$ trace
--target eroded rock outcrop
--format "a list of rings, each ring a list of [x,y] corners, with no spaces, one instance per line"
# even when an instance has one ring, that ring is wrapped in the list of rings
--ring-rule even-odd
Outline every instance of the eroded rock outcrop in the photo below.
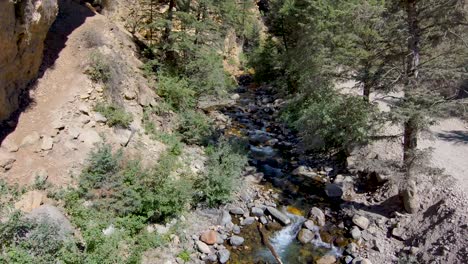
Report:
[[[6,0],[0,2],[0,111],[0,122],[9,117],[11,113],[18,108],[19,95],[29,82],[35,78],[41,64],[43,54],[44,42],[48,31],[57,16],[58,9],[57,0]]]

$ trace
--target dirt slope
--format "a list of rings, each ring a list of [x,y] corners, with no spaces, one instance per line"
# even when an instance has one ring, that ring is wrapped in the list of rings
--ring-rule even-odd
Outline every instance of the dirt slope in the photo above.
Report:
[[[96,14],[86,7],[69,0],[63,0],[58,2],[60,7],[59,14],[47,37],[45,54],[40,76],[30,89],[31,102],[18,119],[16,128],[0,142],[0,160],[11,162],[0,173],[0,177],[10,182],[17,182],[21,184],[28,184],[33,182],[37,174],[47,174],[49,182],[59,185],[66,185],[72,181],[72,175],[78,173],[89,152],[97,142],[102,142],[105,138],[107,142],[125,145],[136,148],[145,148],[151,158],[153,149],[156,156],[163,147],[160,143],[150,141],[141,134],[142,106],[138,97],[141,90],[145,88],[146,95],[151,99],[154,95],[145,84],[140,73],[136,71],[142,63],[137,58],[137,49],[128,33],[102,15]],[[125,78],[126,82],[119,83],[119,89],[109,96],[105,94],[104,87],[93,83],[84,72],[90,58],[96,51],[111,58],[114,68],[118,65],[121,77]],[[130,129],[119,129],[111,128],[102,123],[92,110],[95,103],[109,97],[115,97],[120,100],[128,100],[122,106],[133,115],[134,119]],[[132,94],[124,99],[124,94]]]

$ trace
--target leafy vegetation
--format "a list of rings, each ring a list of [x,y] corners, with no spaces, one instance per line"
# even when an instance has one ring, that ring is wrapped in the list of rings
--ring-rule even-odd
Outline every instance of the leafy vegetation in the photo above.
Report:
[[[91,62],[90,63],[89,68],[84,73],[88,74],[91,80],[97,83],[101,83],[105,84],[110,80],[111,76],[111,71],[109,63],[106,60],[102,54],[97,52],[93,52],[90,57]]]
[[[11,215],[6,222],[0,224],[0,261],[3,263],[50,263],[62,257],[62,250],[66,243],[65,238],[60,238],[58,225],[53,223],[24,218],[18,211]]]
[[[206,165],[206,173],[197,182],[195,186],[199,194],[199,199],[207,203],[208,205],[213,206],[228,202],[232,197],[233,192],[240,187],[240,177],[242,170],[247,163],[245,151],[240,144],[234,144],[223,139],[217,146],[212,146],[207,149],[208,161]]]
[[[131,114],[126,112],[123,108],[115,104],[106,104],[100,103],[95,106],[94,110],[97,112],[101,113],[107,120],[107,124],[110,126],[120,126],[126,128],[130,126],[130,124],[133,120],[133,118]]]
[[[188,110],[181,113],[180,118],[180,123],[178,127],[178,132],[181,136],[184,142],[189,144],[193,144],[204,145],[208,143],[208,139],[212,136],[213,132],[211,121],[207,116],[199,112],[191,110]]]

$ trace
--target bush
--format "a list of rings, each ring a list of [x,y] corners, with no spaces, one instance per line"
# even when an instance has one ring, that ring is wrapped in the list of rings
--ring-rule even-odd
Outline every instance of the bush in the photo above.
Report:
[[[43,221],[39,222],[31,219],[27,219],[18,213],[14,213],[6,222],[0,224],[0,262],[5,263],[53,263],[60,256],[60,252],[65,243],[60,237],[59,232],[59,227],[55,224]]]
[[[133,120],[133,118],[131,114],[126,112],[123,108],[118,106],[114,104],[103,104],[101,103],[96,105],[94,109],[95,111],[100,113],[105,116],[107,120],[107,124],[110,126],[120,126],[126,128],[128,128]]]
[[[240,145],[231,143],[223,139],[218,145],[207,148],[208,160],[205,175],[196,182],[196,190],[199,191],[200,195],[199,199],[211,206],[215,206],[230,201],[232,194],[240,185],[240,176],[243,169],[247,163],[247,160],[245,152]]]
[[[99,82],[104,84],[108,82],[110,82],[109,81],[111,77],[111,71],[110,67],[108,63],[103,55],[97,52],[93,52],[90,57],[91,62],[89,68],[84,73],[88,74],[91,80],[97,83]]]
[[[195,56],[190,60],[186,67],[184,74],[189,77],[190,83],[198,96],[202,95],[206,96],[207,95],[220,96],[227,95],[228,91],[236,85],[233,80],[226,72],[223,65],[223,57],[211,48],[204,48],[202,49],[196,50]]]
[[[79,186],[85,191],[92,189],[96,189],[101,188],[108,185],[108,181],[120,170],[120,163],[122,156],[122,152],[113,153],[112,148],[109,144],[102,144],[96,150],[91,152],[90,156],[88,159],[88,165],[82,172],[80,177]]]
[[[113,153],[109,145],[101,145],[96,152],[92,152],[89,161],[89,165],[83,172],[80,179],[81,192],[80,196],[95,198],[93,203],[96,207],[121,217],[127,217],[134,216],[132,222],[140,216],[145,220],[164,221],[181,213],[189,202],[192,194],[191,189],[192,184],[187,179],[175,179],[172,174],[180,165],[176,156],[170,153],[162,156],[156,166],[149,170],[144,170],[138,161],[129,161],[124,164],[121,161],[121,152]],[[82,212],[77,212],[79,216]]]
[[[157,94],[165,99],[166,102],[170,105],[176,110],[181,110],[193,107],[195,104],[195,91],[190,85],[187,79],[183,78],[175,77],[165,74],[159,74],[158,79],[159,86],[157,90]]]
[[[325,88],[315,92],[308,96],[298,95],[296,100],[292,100],[283,116],[299,131],[302,139],[308,148],[314,150],[344,150],[349,146],[353,144],[366,142],[374,133],[376,129],[376,125],[379,121],[376,109],[360,97],[340,94],[330,89]]]
[[[205,115],[196,111],[192,110],[188,110],[181,113],[180,118],[180,123],[178,127],[178,131],[181,135],[182,139],[185,143],[192,144],[206,144],[210,136],[212,136],[213,132],[211,120]]]

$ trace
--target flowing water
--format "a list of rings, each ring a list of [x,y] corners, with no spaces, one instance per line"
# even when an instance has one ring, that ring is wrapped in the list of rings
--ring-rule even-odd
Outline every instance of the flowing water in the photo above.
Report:
[[[292,223],[278,231],[269,234],[270,242],[284,263],[291,264],[313,263],[323,255],[333,255],[339,257],[342,252],[341,248],[349,242],[344,238],[343,231],[337,227],[339,220],[338,211],[339,205],[337,201],[329,200],[324,191],[324,183],[313,179],[290,175],[292,171],[299,165],[305,164],[317,167],[327,164],[327,160],[308,157],[300,148],[298,137],[282,123],[279,114],[281,103],[268,88],[241,88],[237,90],[241,96],[236,105],[224,109],[223,113],[229,116],[232,120],[230,124],[225,130],[226,135],[248,139],[250,146],[250,156],[249,163],[259,171],[264,173],[265,187],[275,189],[279,195],[278,203],[290,218]],[[234,251],[230,263],[277,263],[270,250],[262,244],[259,233],[253,225],[244,228],[241,234],[246,240],[244,250]],[[327,223],[325,227],[314,229],[315,235],[313,242],[303,245],[297,240],[297,236],[300,231],[309,211],[313,206],[331,209],[327,216]]]

